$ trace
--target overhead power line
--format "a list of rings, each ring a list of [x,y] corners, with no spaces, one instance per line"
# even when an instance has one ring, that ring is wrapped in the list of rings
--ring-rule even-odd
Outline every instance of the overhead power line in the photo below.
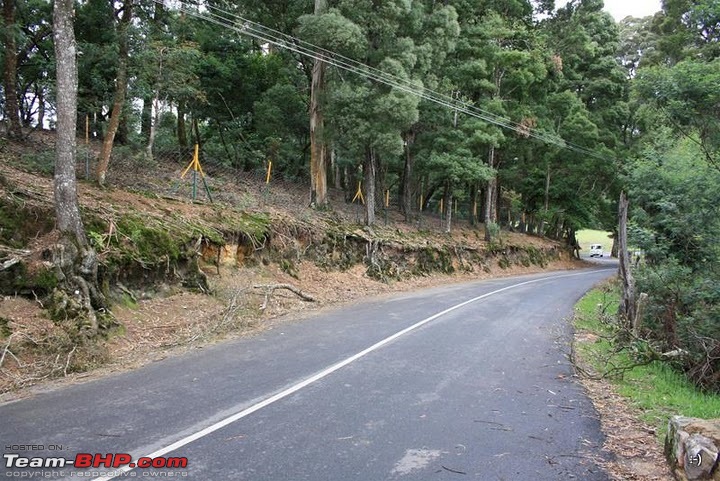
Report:
[[[325,63],[340,69],[399,90],[500,127],[560,148],[570,150],[604,161],[609,159],[593,151],[558,137],[543,133],[460,100],[416,84],[411,80],[393,75],[337,53],[312,44],[299,38],[281,32],[215,6],[196,2],[180,2],[178,10],[186,14],[234,31],[244,36],[250,37]],[[153,0],[167,7],[164,0]],[[196,7],[191,9],[188,5]]]

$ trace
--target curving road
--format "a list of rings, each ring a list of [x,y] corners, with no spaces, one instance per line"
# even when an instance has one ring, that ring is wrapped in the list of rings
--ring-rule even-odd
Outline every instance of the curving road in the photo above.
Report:
[[[476,282],[378,298],[292,322],[284,322],[253,337],[235,340],[86,384],[64,388],[0,406],[0,438],[4,449],[2,476],[50,479],[82,474],[101,479],[169,476],[200,480],[429,480],[479,479],[484,480],[608,480],[598,463],[602,438],[596,413],[573,375],[567,357],[570,328],[567,320],[576,301],[593,285],[615,273],[613,263],[592,269]],[[21,458],[74,457],[79,453],[127,453],[134,457],[187,457],[186,469],[121,469],[23,468]]]

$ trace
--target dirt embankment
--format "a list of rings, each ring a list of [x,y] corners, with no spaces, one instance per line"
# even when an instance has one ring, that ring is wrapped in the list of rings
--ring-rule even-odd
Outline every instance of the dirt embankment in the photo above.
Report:
[[[150,192],[135,193],[117,189],[101,190],[88,183],[80,183],[79,196],[89,238],[99,253],[102,286],[114,301],[113,322],[103,339],[90,342],[80,339],[67,329],[66,320],[49,318],[43,301],[56,285],[47,250],[55,241],[51,178],[11,168],[7,163],[0,163],[0,260],[18,260],[0,274],[0,392],[14,392],[53,379],[80,379],[95,373],[132,367],[183,350],[262,328],[278,316],[349,301],[366,296],[448,283],[551,269],[579,268],[560,243],[507,232],[496,242],[487,244],[478,228],[458,227],[450,234],[422,231],[399,222],[371,229],[355,225],[339,213],[326,212],[302,219],[275,209],[250,213],[227,204],[198,204]],[[279,283],[297,290],[277,289]],[[303,300],[298,294],[305,294],[314,301]]]

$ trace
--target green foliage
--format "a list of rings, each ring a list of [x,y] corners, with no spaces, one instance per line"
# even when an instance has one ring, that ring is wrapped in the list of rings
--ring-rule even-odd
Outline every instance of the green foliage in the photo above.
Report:
[[[637,272],[637,290],[649,295],[643,320],[644,336],[667,351],[680,350],[678,365],[696,385],[708,390],[720,391],[720,364],[717,360],[720,352],[720,294],[717,287],[720,279],[720,222],[716,214],[720,196],[720,122],[717,117],[717,106],[720,101],[720,67],[717,45],[718,33],[716,27],[720,12],[716,2],[677,0],[663,1],[663,12],[653,19],[650,36],[646,25],[642,27],[651,56],[639,62],[633,92],[637,106],[634,124],[634,158],[626,167],[632,214],[630,230],[631,242],[643,250],[646,262]]]
[[[633,243],[643,249],[651,262],[657,264],[669,259],[676,259],[679,263],[696,271],[707,271],[709,267],[716,264],[720,248],[716,240],[720,234],[720,221],[715,213],[720,201],[720,173],[708,166],[698,145],[690,140],[683,140],[674,145],[661,139],[659,144],[648,147],[643,157],[635,162],[629,178],[631,198],[634,202],[632,237]]]
[[[20,159],[20,165],[24,168],[32,172],[39,173],[50,177],[54,173],[55,154],[54,150],[46,150],[37,152],[23,154]]]
[[[720,392],[720,363],[718,356],[720,349],[720,276],[712,272],[696,275],[690,268],[682,266],[677,261],[673,260],[656,265],[650,265],[640,270],[637,276],[637,287],[640,291],[649,293],[648,307],[643,321],[650,337],[659,341],[665,350],[681,349],[685,353],[677,362],[692,381],[704,389]]]
[[[720,58],[709,62],[693,60],[682,61],[671,68],[663,67],[653,67],[641,70],[636,83],[636,90],[639,96],[658,108],[666,123],[675,130],[699,143],[703,150],[702,155],[712,164],[720,170],[720,120],[717,115],[717,107],[720,103]]]
[[[300,28],[298,32],[300,37],[309,42],[320,47],[336,52],[351,58],[358,58],[367,48],[366,40],[360,27],[345,17],[337,9],[331,9],[326,13],[319,15],[304,15],[299,18]]]
[[[103,106],[111,106],[117,61],[117,34],[115,24],[115,16],[113,5],[103,0],[90,0],[79,5],[76,14],[75,29],[78,48],[83,54],[78,56],[78,112],[102,114]]]
[[[142,218],[125,217],[119,221],[117,227],[119,238],[127,240],[130,244],[129,256],[138,260],[143,263],[153,265],[165,261],[176,261],[180,258],[181,252],[181,244],[175,239],[162,227],[149,225]]]
[[[657,428],[660,435],[664,434],[669,416],[680,414],[691,417],[714,418],[720,410],[720,396],[701,392],[673,367],[663,363],[655,362],[650,364],[637,366],[624,372],[622,377],[614,377],[609,379],[623,396],[627,398],[632,405],[641,410],[643,419]],[[582,363],[587,363],[596,371],[601,373],[610,365],[630,365],[635,362],[624,351],[619,353],[615,344],[609,340],[613,338],[617,324],[607,314],[616,312],[619,304],[619,294],[616,288],[608,286],[592,290],[577,303],[574,324],[578,332],[597,336],[595,342],[580,342],[575,344],[575,350]]]

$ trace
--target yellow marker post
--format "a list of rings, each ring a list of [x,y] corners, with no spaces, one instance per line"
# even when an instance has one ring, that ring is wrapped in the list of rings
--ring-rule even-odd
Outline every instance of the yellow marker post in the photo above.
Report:
[[[193,172],[193,200],[197,199],[196,198],[196,191],[197,173],[199,172],[201,176],[207,195],[212,203],[212,197],[209,188],[205,179],[205,175],[203,170],[199,161],[199,144],[195,144],[194,153],[193,157],[191,161],[185,169],[181,175],[182,180],[192,168]]]
[[[352,203],[359,199],[364,206],[364,202],[365,203],[361,188],[362,182],[363,181],[359,181],[357,191],[351,202]]]
[[[389,189],[387,189],[385,195],[385,207],[388,208],[389,206]]]
[[[266,184],[269,184],[271,178],[272,166],[272,161],[270,160],[268,164],[268,166],[266,178]]]
[[[441,198],[439,208],[439,212],[441,215],[442,216],[444,205],[444,198]]]

